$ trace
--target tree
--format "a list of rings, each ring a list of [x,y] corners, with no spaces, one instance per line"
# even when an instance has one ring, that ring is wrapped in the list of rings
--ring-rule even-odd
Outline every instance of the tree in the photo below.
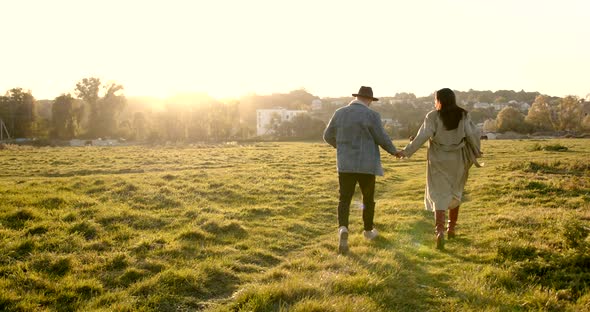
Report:
[[[11,136],[17,138],[23,138],[32,137],[35,131],[36,113],[36,101],[30,92],[23,92],[22,88],[13,88],[8,91],[5,96],[0,97],[0,117],[4,122]]]
[[[285,120],[278,124],[273,134],[277,137],[285,138],[288,137],[292,137],[294,134],[293,123],[290,121]]]
[[[191,118],[188,125],[188,135],[187,139],[191,141],[196,141],[200,142],[208,140],[209,135],[210,116],[207,107],[201,106],[203,107],[197,107],[192,109],[190,113]]]
[[[496,116],[495,112],[493,108],[477,108],[470,111],[471,118],[474,123],[480,123],[486,121],[484,120],[492,119]]]
[[[78,127],[78,123],[75,104],[75,99],[69,94],[63,94],[57,97],[56,97],[52,105],[51,131],[49,136],[59,139],[70,139],[76,136]]]
[[[499,104],[507,103],[509,101],[503,96],[499,96],[494,99],[494,103]]]
[[[226,105],[222,103],[214,101],[210,104],[208,108],[209,114],[209,139],[216,141],[221,141],[228,140],[232,133],[234,124],[238,124],[239,117],[237,107],[234,105]]]
[[[125,96],[117,94],[124,87],[117,84],[111,83],[103,87],[105,94],[101,99],[99,93],[101,86],[100,78],[85,78],[76,84],[76,95],[85,102],[84,116],[88,118],[83,119],[86,126],[88,136],[95,137],[110,137],[118,135],[118,117],[126,104]]]
[[[495,119],[488,119],[484,122],[483,127],[483,131],[488,132],[494,132],[498,131],[497,123]]]
[[[326,125],[322,120],[317,119],[313,118],[308,114],[299,114],[294,116],[290,123],[291,123],[294,136],[299,138],[306,139],[310,139],[321,138]]]
[[[98,105],[100,85],[101,85],[100,79],[96,78],[85,78],[76,84],[76,94],[78,98],[84,101],[85,105],[82,110],[82,119],[83,127],[85,127],[89,136],[96,136],[99,130],[98,121]]]
[[[587,115],[583,118],[581,126],[582,130],[586,131],[590,131],[590,114],[588,115]]]
[[[98,119],[96,124],[97,128],[95,134],[101,137],[112,137],[117,136],[119,127],[118,120],[119,115],[126,105],[126,100],[124,96],[116,93],[123,89],[123,86],[112,83],[104,87],[106,91],[104,96],[98,100],[99,105],[97,110],[98,114],[96,117]]]
[[[498,131],[501,132],[511,131],[520,132],[524,132],[527,130],[524,121],[524,117],[522,113],[516,109],[511,107],[506,107],[500,111],[496,119]]]
[[[533,130],[544,131],[553,130],[554,128],[553,122],[551,116],[551,109],[544,96],[538,95],[533,103],[530,108],[526,117],[525,116],[525,121]]]
[[[132,126],[133,136],[136,140],[140,141],[144,141],[147,137],[148,133],[148,129],[147,120],[143,112],[137,112],[133,115]]]
[[[478,98],[479,102],[491,103],[494,101],[495,97],[493,92],[488,90],[489,91],[474,91],[478,94]]]
[[[578,98],[574,96],[567,96],[561,100],[558,108],[559,112],[558,121],[558,126],[559,130],[568,131],[576,131],[580,130],[582,122],[582,112],[581,105]]]

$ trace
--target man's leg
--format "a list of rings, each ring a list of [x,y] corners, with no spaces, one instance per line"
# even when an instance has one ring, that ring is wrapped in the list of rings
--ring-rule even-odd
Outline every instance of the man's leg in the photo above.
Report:
[[[375,204],[374,200],[375,182],[375,175],[365,174],[357,174],[360,188],[363,196],[363,203],[364,207],[363,212],[364,231],[370,231],[373,229],[374,217]]]
[[[339,191],[340,193],[338,209],[338,217],[339,227],[338,232],[339,240],[338,253],[343,254],[348,253],[348,232],[349,216],[350,206],[351,200],[353,196],[356,184],[356,178],[354,174],[348,173],[339,173]]]
[[[348,229],[349,222],[349,218],[350,206],[352,198],[353,197],[357,180],[354,173],[339,173],[339,193],[338,218],[339,226],[344,226]]]

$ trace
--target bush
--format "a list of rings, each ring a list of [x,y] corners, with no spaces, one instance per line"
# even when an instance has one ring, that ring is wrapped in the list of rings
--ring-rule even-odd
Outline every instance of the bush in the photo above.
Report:
[[[538,143],[536,143],[531,147],[530,146],[529,151],[551,151],[564,152],[568,151],[568,147],[558,144],[546,145],[542,145]]]

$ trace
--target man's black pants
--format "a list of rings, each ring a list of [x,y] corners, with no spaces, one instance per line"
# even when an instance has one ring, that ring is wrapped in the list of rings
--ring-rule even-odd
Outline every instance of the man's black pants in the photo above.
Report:
[[[355,190],[357,181],[362,193],[364,209],[363,210],[363,216],[364,230],[369,231],[373,229],[374,210],[375,206],[374,198],[375,182],[375,175],[356,173],[339,173],[339,195],[338,216],[339,226],[344,226],[348,228],[349,222],[350,204]]]

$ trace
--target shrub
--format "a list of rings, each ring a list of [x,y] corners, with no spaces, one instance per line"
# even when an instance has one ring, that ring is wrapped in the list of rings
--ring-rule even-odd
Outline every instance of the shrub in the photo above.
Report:
[[[551,151],[564,152],[568,151],[568,147],[558,144],[554,144],[542,145],[538,143],[536,143],[528,149],[530,150],[528,151]]]

